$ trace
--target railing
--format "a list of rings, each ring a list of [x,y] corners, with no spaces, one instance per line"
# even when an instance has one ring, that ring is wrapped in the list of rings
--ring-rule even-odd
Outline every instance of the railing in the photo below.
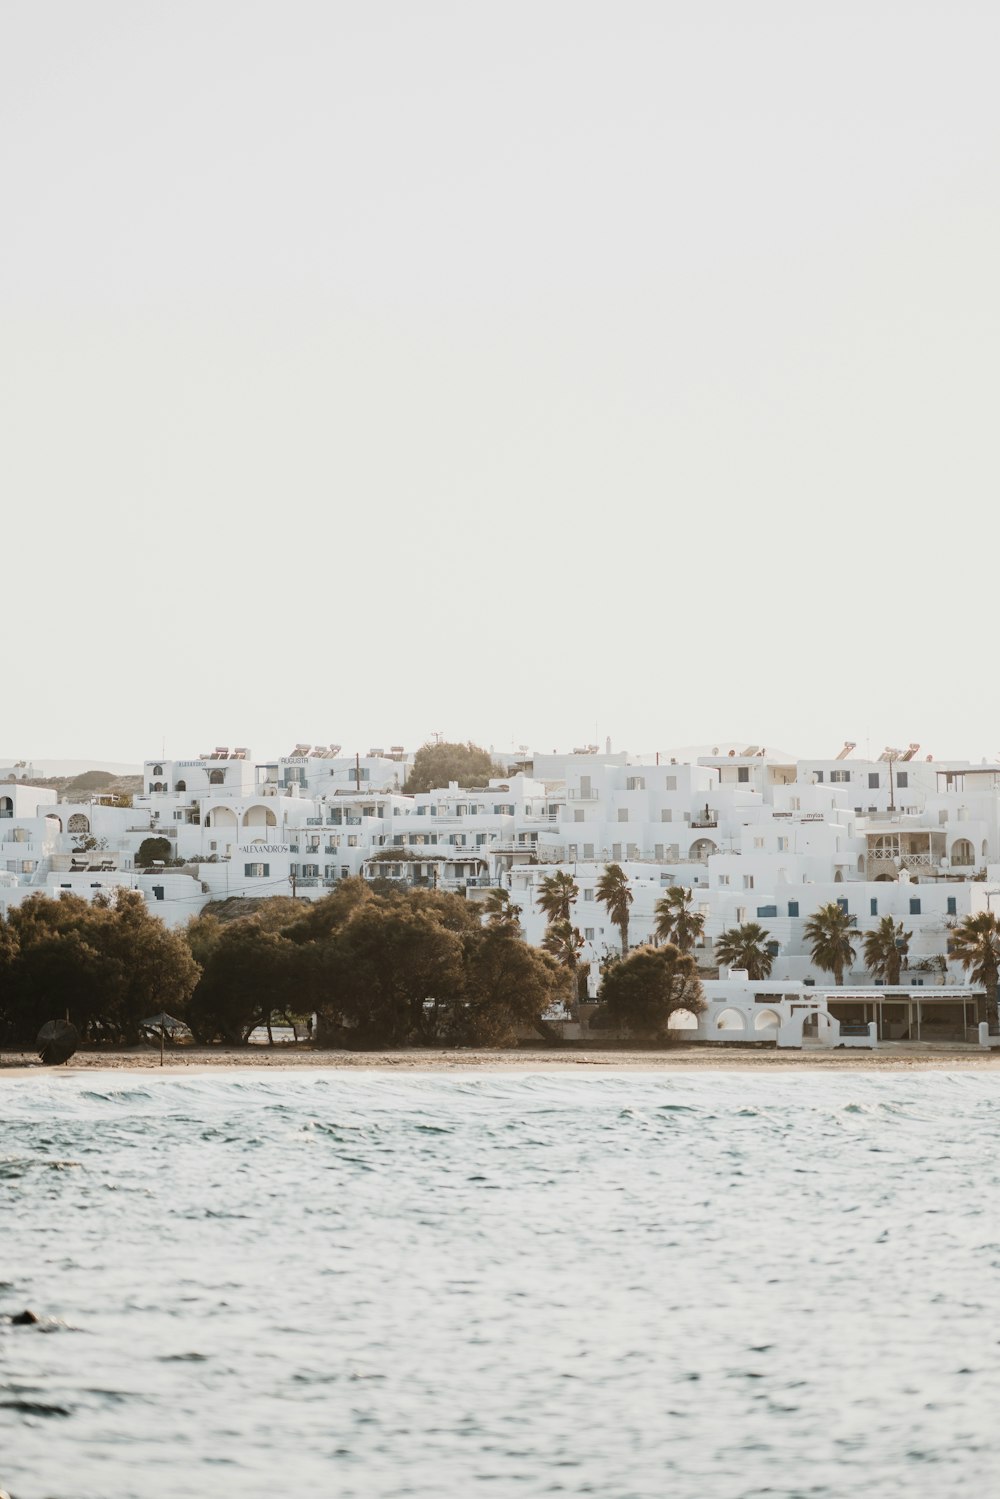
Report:
[[[718,820],[714,818],[712,819],[692,819],[690,826],[693,828],[718,828]]]
[[[600,794],[594,790],[584,790],[577,788],[569,788],[566,793],[568,799],[578,801],[596,801],[600,800]]]

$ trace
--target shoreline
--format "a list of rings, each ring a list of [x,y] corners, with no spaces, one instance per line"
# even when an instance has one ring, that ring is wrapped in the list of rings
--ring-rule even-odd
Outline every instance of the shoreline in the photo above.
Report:
[[[508,1050],[473,1049],[461,1050],[422,1049],[367,1051],[310,1050],[279,1047],[188,1047],[166,1052],[162,1068],[157,1050],[113,1051],[81,1051],[59,1067],[44,1066],[33,1052],[0,1053],[0,1078],[77,1074],[98,1071],[142,1072],[176,1077],[236,1068],[247,1070],[336,1070],[361,1069],[461,1072],[474,1071],[535,1071],[558,1072],[580,1067],[605,1072],[638,1071],[745,1070],[756,1072],[798,1070],[868,1071],[979,1071],[1000,1068],[1000,1051],[927,1043],[888,1043],[871,1052],[858,1049],[796,1051],[718,1046],[679,1046],[658,1050],[584,1050],[543,1047]]]

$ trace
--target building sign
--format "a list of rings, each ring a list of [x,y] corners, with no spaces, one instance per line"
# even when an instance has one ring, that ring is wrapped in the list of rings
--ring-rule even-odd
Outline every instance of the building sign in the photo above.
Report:
[[[255,842],[247,845],[238,845],[237,850],[239,854],[255,855],[272,854],[289,854],[290,846],[285,843],[273,843]]]

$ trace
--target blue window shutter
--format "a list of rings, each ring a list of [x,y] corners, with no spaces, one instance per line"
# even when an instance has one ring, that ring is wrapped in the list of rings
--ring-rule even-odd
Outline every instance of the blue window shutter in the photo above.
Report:
[[[871,898],[870,903],[870,913],[873,917],[878,914],[878,903],[877,898]]]
[[[788,901],[788,917],[799,917],[799,901]]]
[[[921,914],[921,902],[920,898],[910,898],[909,905],[909,911],[911,915],[917,915]]]
[[[957,915],[957,899],[954,897],[947,897],[947,915]]]

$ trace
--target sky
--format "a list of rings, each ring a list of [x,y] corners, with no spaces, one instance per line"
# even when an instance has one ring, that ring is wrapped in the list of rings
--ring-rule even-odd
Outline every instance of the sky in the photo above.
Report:
[[[302,742],[415,747],[431,735],[547,750],[597,742],[635,751],[735,740],[833,756],[845,739],[976,759],[1000,754],[994,685],[1000,228],[1000,7],[984,3],[608,0],[349,4],[333,0],[1,1],[0,12],[0,600],[6,622],[0,745],[6,755],[132,760],[241,744],[263,758]]]

